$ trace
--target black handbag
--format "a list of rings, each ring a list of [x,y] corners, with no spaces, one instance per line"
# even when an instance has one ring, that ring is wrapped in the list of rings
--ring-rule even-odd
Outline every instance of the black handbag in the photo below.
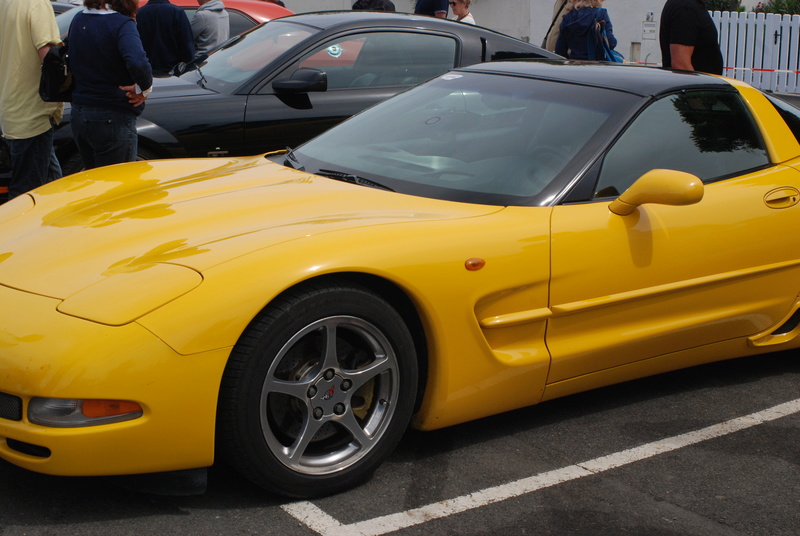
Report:
[[[73,76],[69,68],[69,58],[67,46],[66,44],[62,46],[51,46],[46,55],[42,63],[39,93],[42,100],[48,102],[70,102],[74,85],[74,81]]]

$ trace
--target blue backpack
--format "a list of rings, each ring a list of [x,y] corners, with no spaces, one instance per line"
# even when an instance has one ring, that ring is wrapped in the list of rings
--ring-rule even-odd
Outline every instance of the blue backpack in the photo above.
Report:
[[[611,48],[608,39],[605,26],[605,20],[606,8],[600,8],[597,12],[592,29],[589,33],[587,39],[587,47],[589,59],[618,63],[622,63],[624,59],[623,55]]]

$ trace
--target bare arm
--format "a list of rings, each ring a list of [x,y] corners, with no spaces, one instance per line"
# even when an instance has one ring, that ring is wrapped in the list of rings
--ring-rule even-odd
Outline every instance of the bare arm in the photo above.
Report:
[[[447,14],[444,12],[436,12],[435,15],[435,17],[440,18],[446,18]]]
[[[38,49],[38,53],[40,57],[40,60],[43,61],[47,53],[51,47],[52,45],[48,44]]]
[[[671,68],[692,71],[694,70],[691,59],[694,50],[694,46],[690,46],[677,44],[670,44]]]

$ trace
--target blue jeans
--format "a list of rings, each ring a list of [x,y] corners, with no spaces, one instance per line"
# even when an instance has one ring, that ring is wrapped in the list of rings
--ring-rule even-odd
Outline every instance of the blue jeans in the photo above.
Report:
[[[20,139],[7,139],[10,151],[12,171],[9,187],[8,199],[14,198],[48,182],[62,177],[62,171],[53,146],[54,130],[52,126],[49,130],[32,138]]]
[[[94,168],[119,163],[135,161],[137,156],[138,142],[136,131],[136,115],[117,111],[111,109],[94,107],[82,105],[73,105],[71,109],[71,126],[74,139],[86,169]]]

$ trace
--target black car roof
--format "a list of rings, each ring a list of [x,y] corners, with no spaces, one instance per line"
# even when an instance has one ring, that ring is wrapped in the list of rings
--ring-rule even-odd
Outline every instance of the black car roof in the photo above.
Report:
[[[307,12],[281,17],[281,21],[294,20],[323,29],[352,25],[358,28],[366,23],[377,24],[381,23],[411,27],[417,26],[426,28],[448,26],[452,27],[454,21],[433,17],[397,12],[356,11],[339,10],[331,11]]]
[[[522,77],[544,79],[624,91],[645,97],[673,93],[681,90],[702,88],[735,91],[734,87],[724,79],[711,75],[696,72],[678,71],[640,65],[569,61],[565,60],[518,60],[510,61],[484,63],[462,68],[458,70],[477,71]]]
[[[357,11],[326,11],[301,13],[276,19],[283,21],[291,21],[315,27],[321,30],[342,30],[362,28],[372,26],[379,27],[383,25],[393,27],[415,28],[431,30],[448,31],[461,34],[475,33],[492,34],[505,39],[512,39],[522,44],[526,44],[546,57],[561,58],[556,55],[530,43],[526,43],[518,39],[484,27],[428,16],[397,12]]]

